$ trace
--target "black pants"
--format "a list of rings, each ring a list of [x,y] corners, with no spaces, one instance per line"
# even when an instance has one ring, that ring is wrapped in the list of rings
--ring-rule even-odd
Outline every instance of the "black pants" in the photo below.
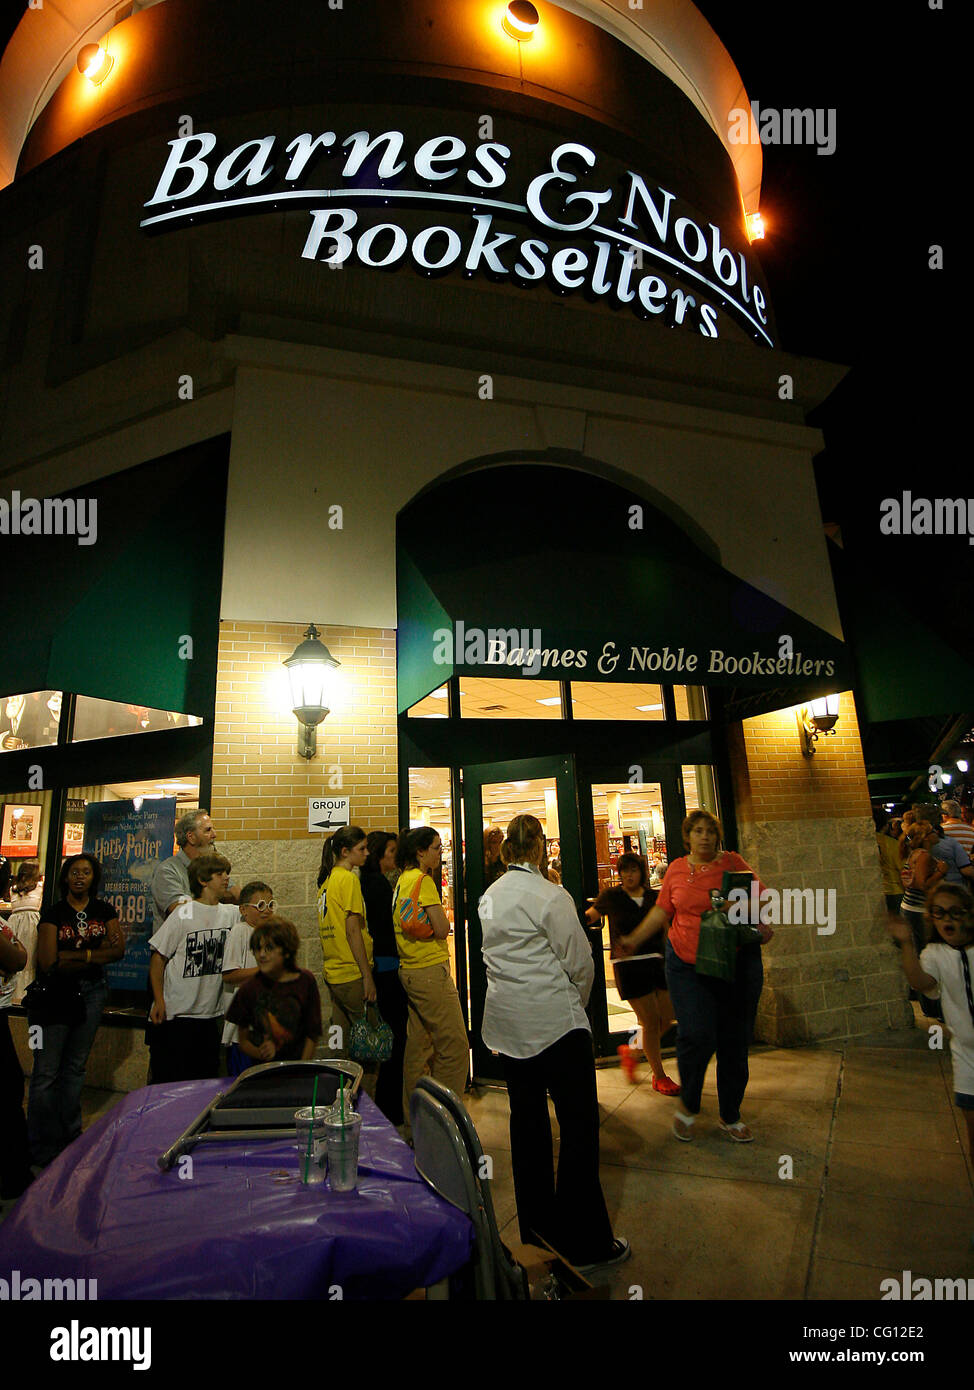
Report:
[[[408,1000],[399,978],[398,970],[373,972],[376,989],[378,1011],[394,1033],[393,1050],[388,1060],[382,1063],[378,1075],[375,1096],[376,1105],[393,1125],[400,1125],[404,1122],[403,1101],[403,1060],[405,1051],[408,1021]]]
[[[577,1028],[537,1055],[524,1060],[501,1056],[509,1096],[513,1175],[521,1239],[532,1244],[540,1237],[572,1263],[587,1264],[609,1257],[614,1238],[599,1179],[599,1117],[592,1036],[587,1030]],[[553,1170],[553,1147],[546,1095],[551,1095],[560,1129],[560,1149],[556,1182]]]
[[[29,1151],[26,1119],[23,1108],[24,1090],[24,1078],[9,1029],[9,1017],[6,1008],[0,1011],[0,1198],[7,1199],[19,1196],[30,1183]]]
[[[179,1018],[148,1027],[147,1033],[150,1049],[152,1084],[214,1078],[219,1077],[220,1061],[221,1019]]]

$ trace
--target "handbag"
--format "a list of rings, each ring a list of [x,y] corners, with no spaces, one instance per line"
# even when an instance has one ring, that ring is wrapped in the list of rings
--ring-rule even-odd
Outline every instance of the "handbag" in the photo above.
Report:
[[[419,941],[430,940],[435,935],[429,922],[425,907],[420,906],[418,901],[425,875],[420,875],[412,892],[407,899],[401,900],[398,895],[398,885],[394,910],[397,914],[402,932],[408,938]]]
[[[75,1026],[83,1022],[86,1016],[85,1002],[78,982],[49,974],[36,977],[25,991],[22,1002],[28,1013],[29,1021],[46,1026],[56,1025]]]
[[[351,1028],[347,1049],[347,1054],[350,1059],[361,1062],[386,1062],[391,1055],[394,1044],[394,1037],[392,1029],[382,1018],[375,1004],[367,1004],[363,1015],[354,1021]]]

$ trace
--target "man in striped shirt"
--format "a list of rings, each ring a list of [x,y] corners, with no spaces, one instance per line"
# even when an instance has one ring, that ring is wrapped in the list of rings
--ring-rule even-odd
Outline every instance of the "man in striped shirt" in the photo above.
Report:
[[[957,840],[961,847],[970,857],[974,858],[974,825],[967,824],[961,818],[961,805],[955,800],[949,799],[942,802],[942,830],[943,834]]]

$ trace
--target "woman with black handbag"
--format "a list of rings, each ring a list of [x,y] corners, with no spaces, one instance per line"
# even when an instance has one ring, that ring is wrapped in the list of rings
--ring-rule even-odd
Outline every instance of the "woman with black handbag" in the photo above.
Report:
[[[37,932],[37,978],[24,997],[30,1027],[41,1030],[32,1036],[33,1069],[28,1102],[28,1132],[33,1164],[43,1166],[50,1162],[82,1133],[81,1097],[86,1065],[107,997],[103,967],[124,957],[125,937],[114,905],[96,897],[101,878],[100,861],[87,853],[65,859],[58,881],[59,901],[41,911]]]

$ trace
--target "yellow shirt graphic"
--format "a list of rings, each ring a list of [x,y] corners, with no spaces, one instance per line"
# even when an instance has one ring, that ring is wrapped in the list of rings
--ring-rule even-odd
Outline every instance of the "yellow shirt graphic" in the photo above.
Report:
[[[415,891],[418,878],[422,880],[419,895],[419,907],[442,905],[435,885],[430,876],[417,868],[406,870],[400,877],[395,888],[393,904],[393,920],[401,966],[411,969],[427,967],[450,960],[446,940],[439,941],[432,937],[426,940],[417,940],[405,934],[402,929],[401,906],[409,915],[412,911],[411,896]]]
[[[349,913],[358,913],[363,921],[362,936],[369,966],[373,966],[373,942],[365,924],[366,912],[359,879],[345,867],[335,867],[320,891],[318,901],[319,926],[323,955],[323,974],[327,982],[338,984],[350,982],[361,978],[361,972],[353,956],[346,934],[346,918]]]

